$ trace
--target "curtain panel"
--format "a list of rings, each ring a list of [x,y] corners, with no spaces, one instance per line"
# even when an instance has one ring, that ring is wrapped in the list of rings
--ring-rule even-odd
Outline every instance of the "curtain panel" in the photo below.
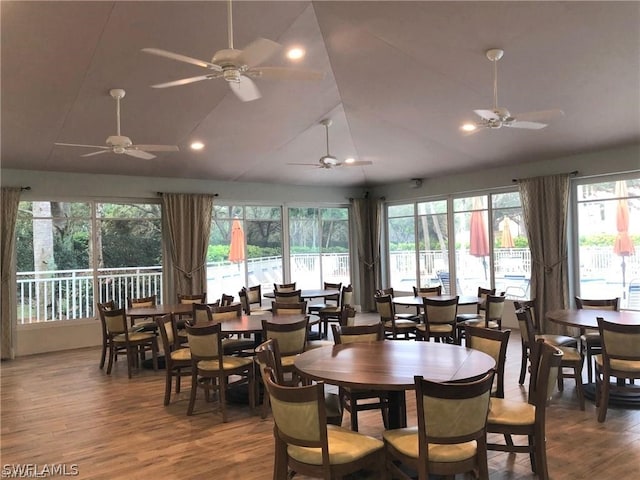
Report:
[[[567,308],[568,302],[568,283],[567,238],[566,233],[570,183],[570,174],[557,175],[531,178],[518,180],[532,261],[531,274],[531,292],[536,301],[536,308],[540,315],[541,328],[547,332],[567,334],[566,329],[559,325],[546,322],[546,311]]]
[[[357,243],[357,251],[359,266],[357,273],[360,287],[359,302],[363,312],[370,312],[376,310],[374,298],[374,293],[381,283],[380,250],[382,201],[369,198],[362,199],[351,199],[351,204],[353,208],[353,212]]]
[[[166,303],[171,303],[175,301],[177,293],[186,294],[194,294],[206,292],[206,258],[209,241],[214,196],[210,195],[176,194],[162,193],[163,240],[164,266],[163,270],[164,296]]]
[[[1,273],[0,306],[1,317],[0,324],[0,358],[5,359],[13,359],[15,355],[15,333],[17,320],[16,287],[15,257],[14,253],[15,245],[15,228],[21,191],[21,187],[2,187],[0,197],[0,265]]]

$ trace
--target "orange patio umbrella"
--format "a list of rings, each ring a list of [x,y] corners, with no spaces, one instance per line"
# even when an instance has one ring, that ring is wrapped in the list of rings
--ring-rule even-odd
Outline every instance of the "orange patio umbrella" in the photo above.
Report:
[[[617,181],[615,185],[615,194],[618,198],[616,210],[616,223],[617,233],[614,245],[614,253],[620,256],[622,261],[621,264],[622,274],[623,298],[626,298],[626,266],[625,257],[635,253],[633,242],[628,233],[629,225],[629,211],[627,199],[628,195],[626,185],[626,181]]]
[[[505,216],[501,223],[502,227],[501,246],[504,248],[514,248],[515,245],[511,231],[511,221],[509,217]]]
[[[490,254],[489,246],[487,228],[480,202],[475,199],[470,221],[470,254],[476,257],[481,257],[485,274],[485,280],[487,277],[487,273],[486,256]]]
[[[231,238],[229,254],[229,261],[232,262],[237,263],[241,262],[245,260],[245,241],[243,228],[241,223],[239,219],[235,218],[232,223]]]

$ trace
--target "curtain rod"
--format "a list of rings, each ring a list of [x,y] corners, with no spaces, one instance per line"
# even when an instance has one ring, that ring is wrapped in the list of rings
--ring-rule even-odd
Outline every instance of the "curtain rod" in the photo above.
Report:
[[[164,194],[165,193],[169,193],[167,192],[156,192],[157,195],[160,196]],[[217,193],[213,193],[215,194],[210,194],[214,197],[218,197],[220,195]],[[208,194],[204,194],[202,195],[206,195]]]
[[[573,171],[568,173],[569,176],[574,176],[578,175],[579,172],[576,170]],[[512,179],[512,182],[516,183],[517,182],[521,179]]]

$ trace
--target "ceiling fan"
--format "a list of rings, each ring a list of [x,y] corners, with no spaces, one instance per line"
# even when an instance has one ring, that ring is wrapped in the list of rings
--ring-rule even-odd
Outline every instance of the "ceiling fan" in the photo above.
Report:
[[[324,119],[319,123],[325,127],[326,137],[326,154],[320,158],[318,163],[288,163],[288,165],[295,165],[312,166],[325,169],[331,169],[335,167],[347,166],[361,166],[372,165],[372,161],[357,161],[353,159],[347,159],[343,162],[339,162],[336,157],[329,153],[329,128],[333,122],[329,119]]]
[[[562,110],[557,109],[541,111],[523,113],[512,115],[506,108],[498,107],[497,92],[497,63],[503,56],[505,52],[501,49],[491,49],[486,52],[487,58],[493,63],[494,69],[493,96],[493,106],[491,110],[483,109],[474,110],[475,113],[482,118],[479,122],[462,125],[462,129],[470,133],[484,128],[491,129],[498,129],[502,127],[529,129],[540,129],[546,127],[548,123],[542,123],[564,114]]]
[[[228,21],[228,48],[217,51],[210,62],[155,48],[142,48],[143,52],[202,67],[214,72],[203,75],[152,85],[153,88],[163,88],[188,84],[200,81],[221,78],[227,81],[231,89],[239,99],[246,102],[258,99],[262,96],[251,78],[306,80],[321,80],[325,74],[316,71],[281,67],[255,67],[274,55],[281,47],[281,45],[268,39],[260,38],[255,40],[242,50],[234,49],[233,40],[232,1],[229,0],[227,13]]]
[[[180,150],[177,146],[163,145],[134,145],[129,137],[121,135],[120,124],[120,101],[125,95],[124,89],[110,89],[110,96],[116,100],[117,134],[110,136],[106,139],[106,146],[64,143],[60,143],[56,142],[54,145],[90,148],[96,148],[100,150],[82,155],[84,157],[92,156],[110,152],[117,154],[124,154],[143,159],[152,159],[156,156],[147,152],[176,151]]]

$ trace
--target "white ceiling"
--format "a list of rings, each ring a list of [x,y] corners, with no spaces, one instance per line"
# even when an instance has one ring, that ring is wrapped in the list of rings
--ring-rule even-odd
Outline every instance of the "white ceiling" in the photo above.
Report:
[[[2,168],[89,173],[210,179],[233,182],[269,182],[300,185],[371,186],[557,157],[640,142],[640,2],[363,2],[341,1],[234,2],[234,42],[239,49],[261,36],[288,46],[301,43],[308,51],[300,67],[325,72],[318,82],[256,80],[263,98],[244,104],[231,93],[223,79],[155,90],[149,85],[207,73],[200,68],[140,52],[143,47],[155,47],[206,60],[227,45],[227,2],[101,2],[1,2]],[[464,136],[458,126],[476,118],[473,109],[492,108],[492,67],[484,52],[497,46],[506,52],[499,64],[499,104],[514,113],[561,108],[566,114],[541,130],[500,129]],[[127,90],[122,105],[122,132],[138,144],[178,144],[181,152],[163,152],[151,161],[111,153],[81,158],[89,149],[54,146],[54,142],[103,145],[107,136],[115,134],[115,103],[108,93],[112,87]],[[290,162],[316,163],[325,152],[323,118],[331,118],[330,152],[340,158],[350,156],[375,162],[372,166],[327,170],[286,164]],[[187,147],[195,138],[207,144],[205,150],[195,153]],[[271,65],[288,65],[279,53],[265,63]]]

